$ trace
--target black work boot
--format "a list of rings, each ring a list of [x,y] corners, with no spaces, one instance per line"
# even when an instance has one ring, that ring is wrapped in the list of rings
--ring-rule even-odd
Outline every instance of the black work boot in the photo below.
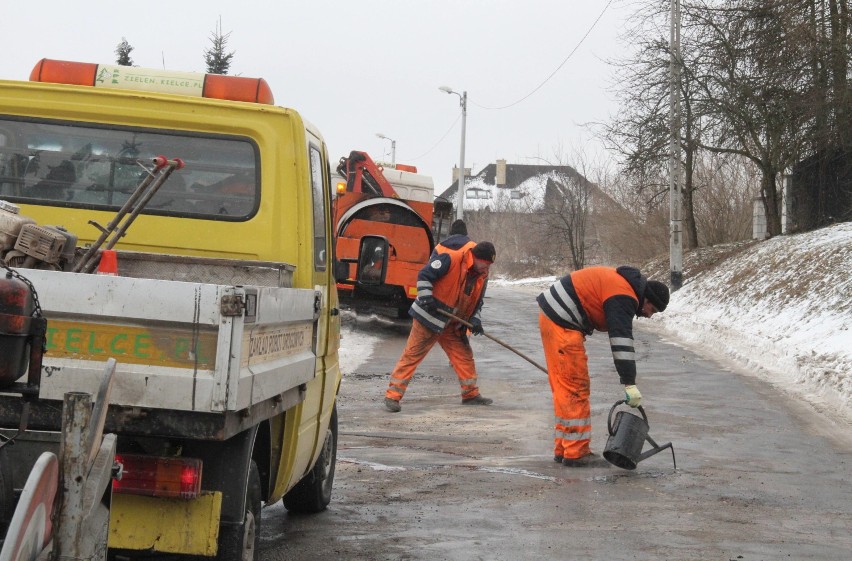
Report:
[[[590,453],[580,458],[563,458],[562,461],[563,466],[570,467],[601,467],[607,465],[606,461],[595,453]]]
[[[384,404],[387,410],[391,412],[401,412],[401,407],[400,402],[391,398],[386,397],[384,400]]]
[[[493,399],[487,398],[481,395],[477,395],[475,397],[467,399],[463,399],[462,402],[463,405],[489,405],[493,403]]]

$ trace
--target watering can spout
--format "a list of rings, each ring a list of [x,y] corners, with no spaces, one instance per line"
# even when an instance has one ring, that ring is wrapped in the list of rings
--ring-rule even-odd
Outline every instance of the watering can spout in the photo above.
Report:
[[[661,446],[659,446],[648,436],[646,436],[646,440],[654,447],[647,451],[640,454],[637,463],[646,459],[666,449],[671,449],[672,453],[673,463],[674,469],[676,469],[676,460],[673,446],[671,442],[668,443]]]

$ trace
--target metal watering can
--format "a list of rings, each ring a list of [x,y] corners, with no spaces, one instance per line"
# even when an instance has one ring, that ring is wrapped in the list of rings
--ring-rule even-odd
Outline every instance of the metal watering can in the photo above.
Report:
[[[634,470],[639,462],[667,448],[671,448],[674,467],[676,469],[675,453],[671,442],[660,447],[648,434],[649,424],[644,410],[641,406],[637,407],[642,417],[633,414],[626,411],[618,411],[613,424],[613,412],[618,405],[626,403],[626,400],[619,400],[611,407],[608,418],[608,429],[609,435],[603,454],[605,460],[618,467],[629,470]],[[642,449],[646,440],[654,447],[643,453]]]

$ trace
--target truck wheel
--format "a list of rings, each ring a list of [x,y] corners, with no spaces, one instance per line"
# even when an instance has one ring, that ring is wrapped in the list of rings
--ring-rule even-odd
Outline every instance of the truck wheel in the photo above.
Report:
[[[216,561],[252,561],[260,558],[258,549],[260,541],[261,509],[261,486],[259,472],[256,463],[252,460],[250,466],[246,494],[246,511],[242,524],[220,526],[219,544]]]
[[[335,471],[338,431],[337,413],[335,404],[321,453],[313,469],[292,489],[283,497],[283,504],[288,511],[296,513],[315,513],[323,511],[330,502]]]
[[[5,449],[0,449],[0,536],[5,536],[7,527],[14,513],[15,501],[12,477],[11,476],[12,472],[8,457]]]

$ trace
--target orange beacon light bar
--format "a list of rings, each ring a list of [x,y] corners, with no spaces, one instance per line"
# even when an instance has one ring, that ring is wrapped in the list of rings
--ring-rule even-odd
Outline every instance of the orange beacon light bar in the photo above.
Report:
[[[96,64],[46,59],[42,59],[35,66],[30,75],[30,81],[156,92],[196,96],[217,99],[258,103],[273,105],[274,99],[271,90],[264,79],[222,75],[160,70],[134,67]]]

